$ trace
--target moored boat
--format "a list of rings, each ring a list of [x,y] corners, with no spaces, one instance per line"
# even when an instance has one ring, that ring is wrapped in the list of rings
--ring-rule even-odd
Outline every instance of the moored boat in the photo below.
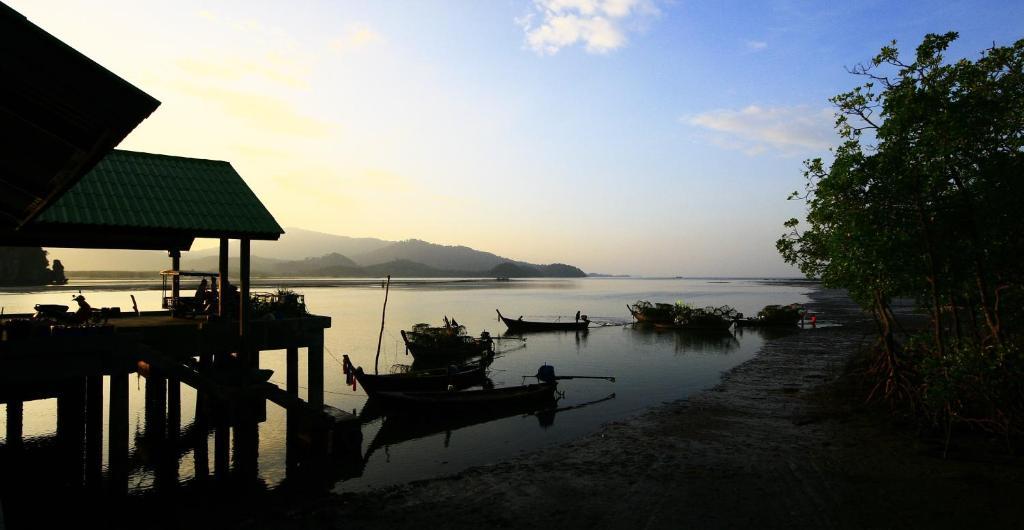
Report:
[[[649,302],[641,300],[632,305],[627,305],[627,308],[637,323],[657,325],[673,325],[675,318],[675,306],[671,304],[657,303],[653,304]]]
[[[361,367],[354,367],[347,355],[343,355],[344,375],[353,377],[363,388],[366,393],[370,395],[383,391],[441,391],[450,388],[460,389],[482,384],[486,379],[486,364],[482,360],[465,365],[387,374],[366,374]]]
[[[785,306],[777,305],[770,305],[766,306],[760,311],[756,317],[748,318],[743,318],[741,314],[735,321],[737,327],[766,327],[770,326],[779,327],[788,327],[797,326],[802,320],[806,309],[800,304],[793,303]]]
[[[511,319],[503,316],[500,310],[496,310],[498,316],[507,327],[509,332],[556,331],[584,331],[588,329],[590,321],[586,315],[578,316],[575,321],[557,322],[524,321],[521,316],[517,319]]]
[[[482,332],[479,338],[466,335],[464,326],[449,324],[443,327],[434,327],[424,324],[418,324],[410,331],[402,330],[401,334],[407,350],[417,361],[426,362],[443,361],[454,358],[465,358],[475,356],[487,356],[493,354],[493,341],[488,332]]]

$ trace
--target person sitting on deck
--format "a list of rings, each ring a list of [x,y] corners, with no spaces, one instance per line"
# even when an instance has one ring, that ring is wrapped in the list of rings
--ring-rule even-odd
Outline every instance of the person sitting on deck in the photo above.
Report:
[[[92,315],[92,310],[90,305],[86,301],[83,295],[79,294],[73,298],[73,301],[77,302],[79,307],[75,314],[75,320],[79,323],[85,323],[89,321]]]
[[[198,301],[201,301],[205,299],[207,295],[208,287],[207,278],[203,277],[195,292],[194,298]]]

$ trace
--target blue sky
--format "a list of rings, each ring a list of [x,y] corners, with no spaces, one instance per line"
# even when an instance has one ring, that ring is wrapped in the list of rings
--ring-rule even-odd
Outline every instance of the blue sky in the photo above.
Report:
[[[712,2],[640,0],[541,0],[362,2],[83,2],[35,0],[8,2],[39,25],[160,99],[164,105],[122,144],[122,148],[230,160],[283,224],[339,234],[462,244],[527,261],[574,263],[589,271],[668,275],[794,275],[773,250],[784,219],[801,214],[801,205],[785,201],[787,194],[802,185],[801,160],[824,155],[835,140],[827,98],[858,83],[844,68],[867,60],[893,38],[909,53],[927,32],[960,31],[950,56],[974,57],[993,42],[1004,46],[1024,36],[1024,2]]]

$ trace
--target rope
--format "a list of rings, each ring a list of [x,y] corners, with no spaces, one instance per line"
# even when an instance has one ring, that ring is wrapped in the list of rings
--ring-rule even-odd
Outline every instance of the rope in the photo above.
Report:
[[[326,389],[322,391],[327,394],[349,397],[363,397],[356,394],[340,392],[332,391]],[[268,379],[268,381],[282,387],[286,386],[285,383],[272,379]],[[308,387],[300,385],[298,385],[298,388],[308,391]]]
[[[324,348],[326,352],[327,351],[331,358],[334,359],[337,364],[343,368],[344,368],[344,364],[339,360],[338,359],[325,344]]]

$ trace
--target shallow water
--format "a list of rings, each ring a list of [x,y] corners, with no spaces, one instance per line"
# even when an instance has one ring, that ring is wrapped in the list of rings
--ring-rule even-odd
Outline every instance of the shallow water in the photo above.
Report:
[[[630,320],[625,305],[640,299],[664,302],[682,300],[695,305],[730,305],[749,315],[766,305],[804,302],[811,285],[743,280],[643,279],[585,279],[463,283],[426,282],[391,286],[380,365],[384,373],[394,364],[408,364],[398,331],[419,322],[439,324],[443,315],[456,318],[474,336],[484,329],[498,335],[505,331],[495,314],[496,307],[507,316],[537,319],[571,318],[579,309],[593,321],[610,324],[582,334],[561,332],[528,334],[526,342],[498,340],[499,349],[508,350],[493,362],[490,377],[496,386],[517,385],[543,363],[552,364],[560,375],[616,376],[616,383],[597,380],[573,380],[560,383],[564,395],[557,406],[569,409],[541,417],[517,415],[468,426],[463,422],[425,424],[396,418],[374,419],[363,426],[362,456],[365,464],[334,485],[336,491],[365,489],[457,472],[471,466],[496,462],[521,452],[582,437],[607,422],[624,419],[654,405],[683,398],[718,381],[721,373],[750,358],[764,341],[760,332],[748,330],[718,337],[639,329],[622,325]],[[343,353],[370,372],[373,368],[384,292],[378,285],[300,287],[310,311],[334,319],[325,336],[325,403],[344,410],[359,412],[367,399],[362,390],[345,386],[340,360]],[[267,404],[267,420],[259,425],[258,479],[268,487],[279,485],[285,478],[285,413],[277,405]],[[153,458],[146,458],[145,384],[130,386],[130,433],[134,464],[128,484],[132,491],[143,492],[154,487]],[[142,310],[158,309],[161,292],[144,285],[103,283],[81,285],[92,306],[132,307],[129,294],[134,294]],[[56,399],[24,403],[24,437],[26,447],[48,444],[56,430]],[[67,289],[0,291],[0,303],[7,314],[30,312],[34,303],[70,303]],[[272,380],[284,387],[284,351],[262,353],[261,366],[277,371]],[[194,418],[196,392],[182,386],[182,425],[189,425]],[[195,477],[194,454],[177,454],[179,482]],[[304,386],[305,354],[300,355],[300,385]],[[212,459],[214,442],[212,433],[207,439]],[[0,423],[6,424],[6,411],[0,407]],[[384,421],[391,423],[378,439]]]

